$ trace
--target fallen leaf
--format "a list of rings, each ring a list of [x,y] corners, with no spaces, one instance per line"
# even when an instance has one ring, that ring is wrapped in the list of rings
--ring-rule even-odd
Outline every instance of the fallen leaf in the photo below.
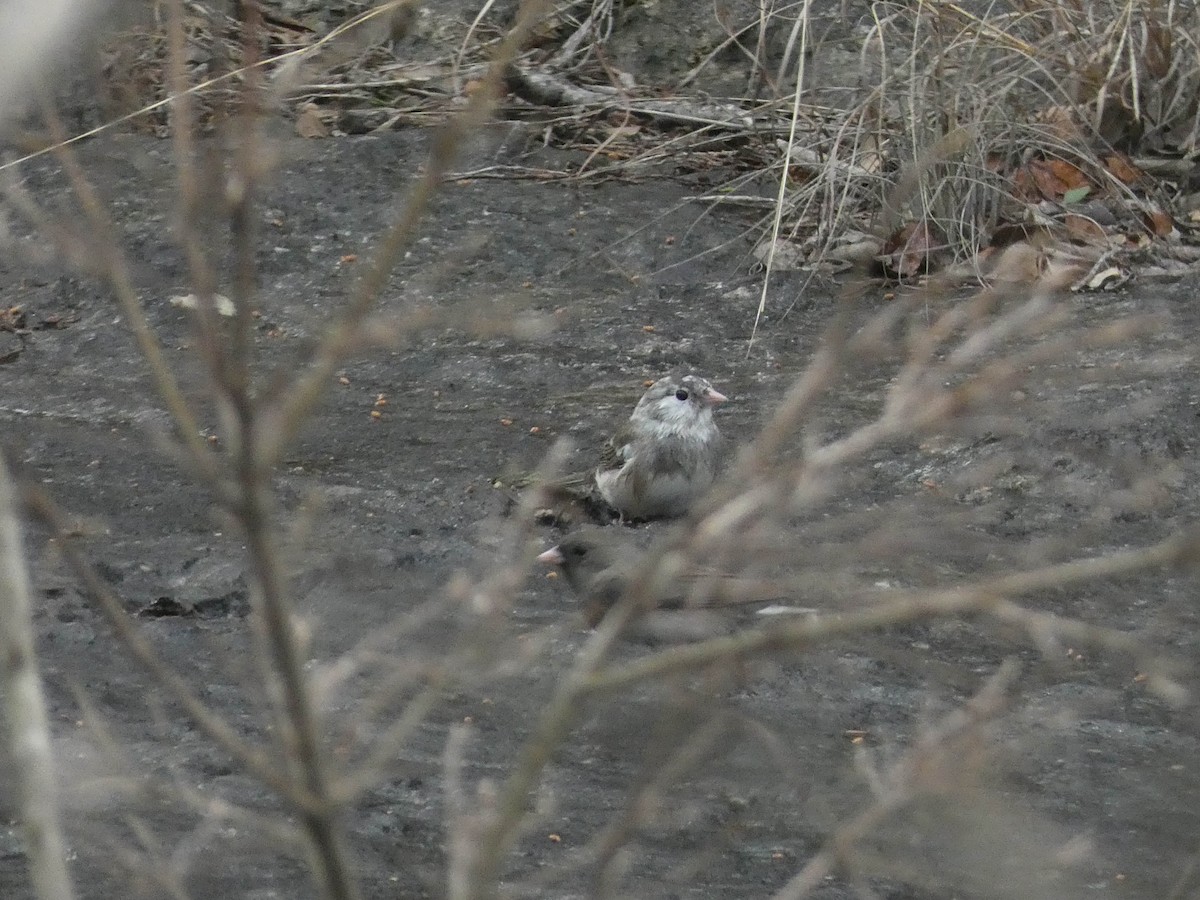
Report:
[[[765,266],[769,260],[773,270],[778,271],[793,270],[801,268],[806,260],[806,255],[802,246],[793,242],[778,238],[773,245],[768,241],[761,242],[751,251],[759,263]]]
[[[1079,243],[1100,246],[1108,245],[1108,236],[1102,227],[1094,220],[1086,216],[1074,214],[1068,214],[1064,217],[1063,222],[1069,238]]]
[[[1118,267],[1113,266],[1098,272],[1089,279],[1085,286],[1090,290],[1111,290],[1124,283],[1127,278]]]
[[[309,103],[301,107],[296,119],[295,130],[298,135],[305,138],[314,139],[329,137],[330,131],[321,114],[316,104]]]
[[[1075,164],[1059,159],[1035,159],[1018,169],[1013,176],[1014,192],[1017,197],[1028,202],[1036,202],[1042,199],[1061,200],[1068,192],[1085,187],[1091,187],[1091,183],[1085,174]]]
[[[1169,214],[1160,209],[1154,208],[1143,212],[1143,221],[1149,231],[1158,237],[1164,237],[1174,232],[1174,221]]]
[[[1138,168],[1128,156],[1122,153],[1114,153],[1105,157],[1103,161],[1106,169],[1112,176],[1127,186],[1132,186],[1142,179],[1144,173]]]
[[[942,243],[936,229],[926,221],[908,223],[897,231],[885,242],[881,256],[886,269],[899,278],[910,278],[930,269],[932,254]]]
[[[1065,160],[1042,160],[1044,166],[1054,172],[1056,178],[1066,185],[1068,192],[1074,188],[1091,186],[1091,182],[1078,166]]]

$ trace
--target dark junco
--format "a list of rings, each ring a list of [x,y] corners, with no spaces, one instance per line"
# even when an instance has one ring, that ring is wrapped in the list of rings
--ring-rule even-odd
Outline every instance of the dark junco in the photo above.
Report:
[[[730,632],[736,626],[729,614],[754,603],[760,607],[786,598],[794,591],[776,580],[690,569],[685,573],[673,573],[661,559],[648,571],[644,552],[633,546],[626,535],[610,527],[585,526],[569,534],[557,545],[537,556],[540,563],[558,566],[568,584],[582,600],[584,617],[588,625],[595,627],[635,583],[644,596],[636,598],[641,609],[639,633],[668,640],[693,640]],[[813,611],[796,607],[783,607],[790,613]]]

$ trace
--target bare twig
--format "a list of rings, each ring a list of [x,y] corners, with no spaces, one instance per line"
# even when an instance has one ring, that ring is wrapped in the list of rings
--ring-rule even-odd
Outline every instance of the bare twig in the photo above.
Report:
[[[379,242],[374,259],[355,288],[346,309],[314,351],[307,369],[290,386],[278,409],[264,410],[259,426],[261,434],[261,464],[267,467],[275,464],[328,386],[332,375],[359,339],[361,324],[376,301],[401,254],[415,236],[418,224],[432,197],[450,168],[465,137],[483,122],[502,92],[504,74],[529,30],[544,12],[546,1],[526,4],[517,23],[502,42],[482,86],[472,94],[465,109],[437,133],[425,169],[413,188],[397,221]]]
[[[66,517],[44,490],[26,483],[22,487],[23,501],[49,529],[66,561],[88,596],[99,608],[130,655],[142,665],[157,683],[169,691],[210,738],[256,777],[301,808],[312,804],[313,800],[305,795],[281,772],[269,754],[245,742],[227,722],[205,704],[193,690],[191,683],[161,658],[125,611],[120,601],[92,567],[77,546]]]
[[[66,861],[67,848],[59,821],[56,769],[51,748],[51,736],[34,644],[29,575],[24,556],[18,513],[17,494],[6,462],[0,457],[0,694],[4,697],[7,725],[5,730],[15,769],[17,800],[35,894],[39,900],[72,900],[75,894]]]
[[[826,616],[700,643],[648,656],[615,670],[600,670],[582,680],[581,692],[613,692],[635,683],[685,671],[694,671],[719,662],[777,652],[796,652],[839,637],[940,618],[969,615],[991,616],[1004,623],[1020,625],[1041,643],[1047,632],[1063,634],[1134,656],[1150,670],[1162,669],[1155,650],[1128,633],[1089,626],[1047,614],[1033,614],[1005,600],[1010,597],[1166,567],[1195,564],[1200,558],[1200,530],[1179,534],[1147,547],[1062,563],[938,591],[921,592],[896,591],[862,611]]]
[[[848,866],[854,848],[887,819],[925,793],[945,793],[959,772],[978,756],[976,747],[983,742],[982,729],[1004,710],[1009,701],[1008,692],[1020,668],[1011,660],[1005,663],[964,707],[949,714],[937,725],[925,731],[903,757],[890,767],[885,776],[876,780],[880,793],[874,804],[842,825],[819,852],[782,888],[773,895],[772,900],[802,900],[839,869]]]

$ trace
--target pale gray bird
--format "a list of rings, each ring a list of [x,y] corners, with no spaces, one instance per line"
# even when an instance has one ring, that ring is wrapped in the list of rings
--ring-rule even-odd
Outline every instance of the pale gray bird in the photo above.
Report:
[[[607,441],[593,476],[598,495],[624,519],[644,519],[682,516],[712,485],[717,475],[721,437],[713,417],[713,407],[727,400],[708,380],[694,375],[661,377],[641,397],[627,422]]]

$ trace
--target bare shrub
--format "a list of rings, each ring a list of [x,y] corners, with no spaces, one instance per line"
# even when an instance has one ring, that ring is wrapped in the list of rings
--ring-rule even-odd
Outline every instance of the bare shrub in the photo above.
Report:
[[[1152,639],[1039,601],[1114,579],[1154,579],[1196,561],[1198,535],[1178,529],[1136,548],[1111,546],[1100,524],[1051,522],[1042,534],[1010,538],[997,530],[988,493],[1012,467],[986,450],[961,471],[930,471],[935,498],[904,496],[882,510],[857,507],[855,486],[889,454],[975,441],[1012,442],[1062,412],[1055,399],[1085,379],[1103,381],[1108,355],[1165,327],[1163,317],[1148,313],[1087,319],[1064,291],[1078,269],[1037,264],[1028,278],[1018,251],[996,262],[993,285],[962,294],[948,279],[876,304],[864,279],[848,285],[814,353],[705,503],[632,554],[623,596],[594,631],[579,639],[569,612],[550,625],[525,628],[515,621],[536,549],[537,492],[520,497],[508,520],[489,523],[478,557],[437,591],[402,585],[403,610],[365,628],[354,646],[326,655],[297,599],[291,571],[320,520],[317,500],[294,515],[284,511],[272,477],[349,356],[416,335],[432,323],[521,338],[547,323],[481,302],[467,309],[415,306],[397,321],[377,322],[370,313],[465,138],[488,118],[539,11],[535,3],[499,44],[488,76],[440,132],[394,223],[379,239],[365,272],[300,357],[279,370],[264,367],[255,348],[257,204],[274,159],[264,133],[258,11],[247,5],[238,102],[217,145],[199,142],[184,69],[182,5],[168,3],[173,152],[179,172],[176,225],[192,279],[191,325],[204,387],[199,400],[184,389],[135,292],[117,227],[49,109],[57,156],[88,228],[71,231],[16,184],[8,192],[9,205],[58,238],[63,257],[84,261],[108,283],[172,423],[163,448],[206,493],[242,543],[251,610],[238,686],[254,715],[235,722],[171,661],[88,561],[78,525],[33,478],[21,482],[26,507],[49,534],[130,658],[147,670],[163,697],[162,723],[185,715],[237,770],[269,793],[269,803],[207,796],[180,776],[129,777],[124,788],[192,813],[200,823],[172,848],[132,812],[109,840],[114,857],[152,891],[187,897],[187,875],[218,828],[233,822],[306,864],[319,897],[361,897],[349,832],[363,798],[394,782],[417,732],[431,722],[442,729],[443,892],[456,900],[581,889],[602,897],[621,891],[641,847],[657,841],[679,861],[673,879],[687,885],[721,850],[692,835],[698,821],[735,849],[789,844],[789,876],[775,879],[777,898],[807,897],[834,875],[865,892],[878,877],[921,887],[991,893],[1000,874],[1048,847],[1067,866],[1070,840],[991,780],[1009,730],[1036,714],[1021,693],[1027,672],[1084,650],[1137,668],[1139,686],[1174,704],[1186,698],[1174,666]],[[984,662],[953,671],[955,689],[895,743],[853,744],[859,770],[805,793],[801,770],[835,758],[841,734],[792,752],[807,723],[755,721],[730,696],[798,665],[837,673],[849,651],[913,665],[912,644],[969,641]],[[989,201],[949,185],[947,157],[981,147],[945,125],[947,70],[969,62],[1000,73],[993,56],[970,56],[995,35],[974,20],[971,31],[938,32],[906,58],[911,157],[881,206],[918,205],[965,241]],[[538,871],[519,852],[570,799],[554,789],[558,768],[587,763],[580,736],[606,728],[612,743],[641,750],[640,762],[614,792],[614,809],[557,864]],[[635,625],[684,583],[683,612],[709,610],[716,578],[769,579],[785,612],[776,618],[729,608],[730,628],[714,637],[649,650],[627,640]],[[811,191],[829,226],[865,173],[877,180],[882,88],[828,155],[852,160]],[[811,806],[820,846],[791,834],[740,834],[741,793],[776,789]],[[456,696],[501,686],[511,693],[504,727],[520,732],[515,754],[489,757],[485,736],[455,708]],[[562,53],[585,63],[584,42],[601,40],[612,26],[613,4],[597,3],[582,17]],[[119,759],[122,745],[95,699],[81,703],[97,743]],[[1173,473],[1151,473],[1112,504],[1154,504]],[[3,514],[5,551],[16,575],[5,599],[23,597],[12,515]],[[224,226],[232,249],[227,278],[206,240],[213,218]],[[1121,371],[1149,378],[1173,361],[1150,353]],[[27,794],[47,793],[43,757],[23,769]],[[837,425],[824,424],[831,409],[847,410],[847,384],[870,386]],[[567,451],[559,446],[543,463],[549,475],[561,469]],[[42,898],[68,895],[48,879],[36,885]],[[1040,470],[1029,477],[1048,492],[1062,488]],[[962,101],[981,124],[983,94]],[[1039,856],[1029,870],[1049,873],[1053,862]],[[813,221],[802,205],[779,215]],[[216,291],[231,283],[228,311]],[[62,857],[51,839],[42,856]]]

